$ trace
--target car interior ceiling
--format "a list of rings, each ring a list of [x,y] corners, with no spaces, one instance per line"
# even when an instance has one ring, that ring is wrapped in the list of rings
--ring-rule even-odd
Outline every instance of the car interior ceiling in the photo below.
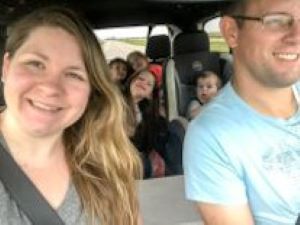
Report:
[[[69,7],[73,9],[83,16],[95,29],[100,28],[105,28],[129,26],[141,25],[172,24],[176,26],[180,31],[187,32],[197,31],[197,21],[214,16],[224,7],[234,0],[100,0],[89,0],[85,1],[79,0],[0,0],[0,55],[2,55],[4,41],[6,36],[7,26],[12,22],[21,16],[37,8],[52,5],[57,5]]]
[[[167,24],[175,24],[181,27],[185,28],[202,18],[204,18],[212,15],[219,11],[223,7],[233,0],[158,0],[88,0],[86,1],[78,0],[3,0],[0,3],[0,24],[2,27],[22,15],[36,8],[51,5],[61,5],[73,8],[80,13],[91,23],[94,28],[100,28],[135,25],[156,24],[162,23]]]

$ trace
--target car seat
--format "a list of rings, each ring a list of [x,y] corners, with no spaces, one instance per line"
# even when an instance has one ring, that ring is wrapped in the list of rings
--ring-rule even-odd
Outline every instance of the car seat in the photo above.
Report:
[[[207,33],[203,31],[196,31],[198,32],[186,33],[180,33],[174,38],[173,45],[173,56],[167,61],[165,76],[165,87],[167,106],[167,113],[169,121],[179,117],[185,117],[187,108],[190,101],[195,94],[194,81],[196,75],[200,72],[206,70],[212,71],[219,75],[220,73],[220,58],[218,53],[210,53],[209,39]]]

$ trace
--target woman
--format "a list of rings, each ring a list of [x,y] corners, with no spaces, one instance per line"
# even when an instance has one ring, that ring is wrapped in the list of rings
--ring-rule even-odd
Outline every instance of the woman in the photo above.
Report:
[[[140,177],[140,159],[127,137],[124,120],[125,105],[116,86],[112,82],[100,46],[90,27],[70,11],[66,9],[56,8],[45,8],[32,13],[13,25],[10,30],[5,48],[5,54],[3,62],[3,70],[4,94],[6,106],[0,115],[0,124],[3,143],[14,159],[51,206],[55,209],[66,224],[96,224],[107,225],[137,225],[139,210],[136,189],[136,179]],[[1,207],[2,212],[6,210],[15,220],[14,224],[32,224],[9,196],[0,181],[0,196],[5,196],[5,202],[0,202],[6,207]],[[0,218],[2,224],[7,224],[11,218]]]

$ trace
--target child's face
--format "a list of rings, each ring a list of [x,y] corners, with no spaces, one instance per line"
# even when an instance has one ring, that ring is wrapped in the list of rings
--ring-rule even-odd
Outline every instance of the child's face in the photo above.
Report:
[[[143,58],[144,57],[140,57],[136,56],[138,57],[134,57],[130,62],[131,65],[135,72],[136,71],[140,71],[146,69],[147,69],[149,63],[148,63],[147,59]]]
[[[148,98],[149,100],[152,96],[152,94],[155,84],[155,79],[153,75],[149,72],[147,71],[143,71],[131,82],[130,87],[131,94],[134,99],[143,99]]]
[[[218,81],[219,83],[218,77],[214,75],[211,75],[205,78],[199,78],[197,81],[197,97],[199,101],[203,104],[205,104],[209,102],[213,97],[215,97],[218,91]]]
[[[127,74],[127,68],[125,64],[117,62],[118,63],[113,63],[110,67],[110,69],[113,81],[118,82],[119,82],[125,79],[125,78]]]

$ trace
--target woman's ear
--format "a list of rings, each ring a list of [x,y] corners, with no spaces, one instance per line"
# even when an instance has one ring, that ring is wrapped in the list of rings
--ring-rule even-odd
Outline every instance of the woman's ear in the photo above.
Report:
[[[234,18],[227,16],[223,16],[220,22],[220,28],[221,32],[229,47],[230,48],[235,48],[238,44],[238,37],[240,30],[236,21]]]
[[[11,60],[8,52],[6,52],[3,57],[2,72],[1,79],[2,83],[5,83],[7,76],[10,64],[10,62]]]

